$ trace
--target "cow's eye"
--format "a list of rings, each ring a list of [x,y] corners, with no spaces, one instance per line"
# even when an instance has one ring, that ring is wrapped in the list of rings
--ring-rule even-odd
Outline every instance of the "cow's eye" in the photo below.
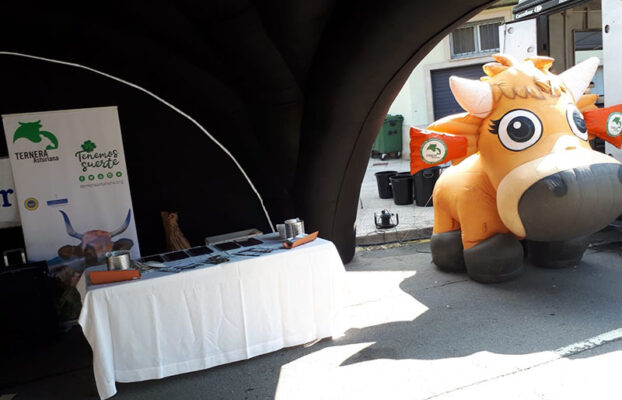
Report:
[[[583,140],[587,141],[588,137],[586,123],[582,114],[575,105],[569,105],[566,111],[567,120],[572,132],[578,137]]]
[[[498,135],[500,141],[505,148],[512,151],[520,151],[530,147],[538,141],[542,134],[542,124],[539,118],[533,113],[527,110],[521,109],[518,109],[507,112],[501,119],[492,122]]]

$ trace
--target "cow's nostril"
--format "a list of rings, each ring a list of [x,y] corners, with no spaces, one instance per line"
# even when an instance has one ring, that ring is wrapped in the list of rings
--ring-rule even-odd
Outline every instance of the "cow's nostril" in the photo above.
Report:
[[[567,186],[559,175],[553,175],[545,179],[546,184],[549,190],[555,194],[555,196],[560,197],[565,196],[567,192]]]
[[[622,181],[622,165],[611,162],[606,162],[578,167],[564,170],[543,178],[531,185],[521,196],[518,207],[520,217],[527,238],[538,241],[557,241],[566,240],[595,232],[601,229],[622,213],[622,185],[614,183]]]

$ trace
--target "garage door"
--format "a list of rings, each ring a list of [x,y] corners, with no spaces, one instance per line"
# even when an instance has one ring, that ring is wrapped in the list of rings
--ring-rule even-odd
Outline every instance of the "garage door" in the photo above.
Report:
[[[465,78],[474,79],[478,79],[485,75],[482,69],[482,64],[431,71],[433,103],[434,116],[435,120],[451,114],[465,112],[456,101],[450,90],[449,83],[449,77],[453,75]]]

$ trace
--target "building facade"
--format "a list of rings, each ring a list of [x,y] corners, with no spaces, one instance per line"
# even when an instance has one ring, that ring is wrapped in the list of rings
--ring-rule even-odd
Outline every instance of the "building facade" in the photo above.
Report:
[[[447,78],[452,75],[473,79],[483,76],[482,65],[493,60],[491,55],[500,51],[505,51],[520,58],[533,55],[547,55],[556,59],[552,71],[558,74],[589,57],[596,56],[601,59],[601,66],[594,77],[591,92],[599,95],[598,105],[605,105],[605,92],[603,38],[603,15],[601,2],[611,0],[530,0],[512,1],[502,0],[480,13],[445,37],[423,60],[414,70],[389,110],[389,114],[401,114],[404,118],[402,157],[409,157],[409,126],[425,127],[434,121],[445,116],[463,111],[452,96]],[[517,48],[508,38],[508,31],[513,33],[514,38],[520,38]],[[609,63],[615,64],[612,58]],[[611,36],[613,32],[606,32]]]
[[[491,55],[499,51],[499,25],[512,20],[512,9],[517,1],[502,1],[482,12],[454,31],[438,43],[413,71],[391,106],[388,114],[400,114],[404,117],[402,157],[409,158],[409,126],[425,127],[435,120],[443,116],[463,111],[452,96],[449,87],[448,79],[451,74],[468,78],[478,78],[483,76],[482,65],[493,60]]]

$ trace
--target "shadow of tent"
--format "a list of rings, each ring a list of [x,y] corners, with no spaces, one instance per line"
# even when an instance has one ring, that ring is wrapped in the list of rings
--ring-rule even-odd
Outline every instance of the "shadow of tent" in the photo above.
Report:
[[[400,288],[429,309],[414,320],[387,323],[382,325],[348,330],[343,338],[334,341],[334,345],[374,342],[342,362],[342,366],[378,359],[402,359],[434,360],[457,357],[465,357],[481,351],[506,355],[519,355],[556,350],[620,327],[622,312],[622,294],[619,289],[622,282],[622,269],[615,266],[611,259],[617,259],[618,255],[601,253],[586,254],[581,264],[573,268],[558,270],[540,269],[527,264],[524,273],[518,279],[498,284],[483,285],[470,280],[465,274],[448,274],[438,271],[431,262],[424,267],[415,269],[416,275],[401,281]],[[408,251],[394,249],[392,254]]]

